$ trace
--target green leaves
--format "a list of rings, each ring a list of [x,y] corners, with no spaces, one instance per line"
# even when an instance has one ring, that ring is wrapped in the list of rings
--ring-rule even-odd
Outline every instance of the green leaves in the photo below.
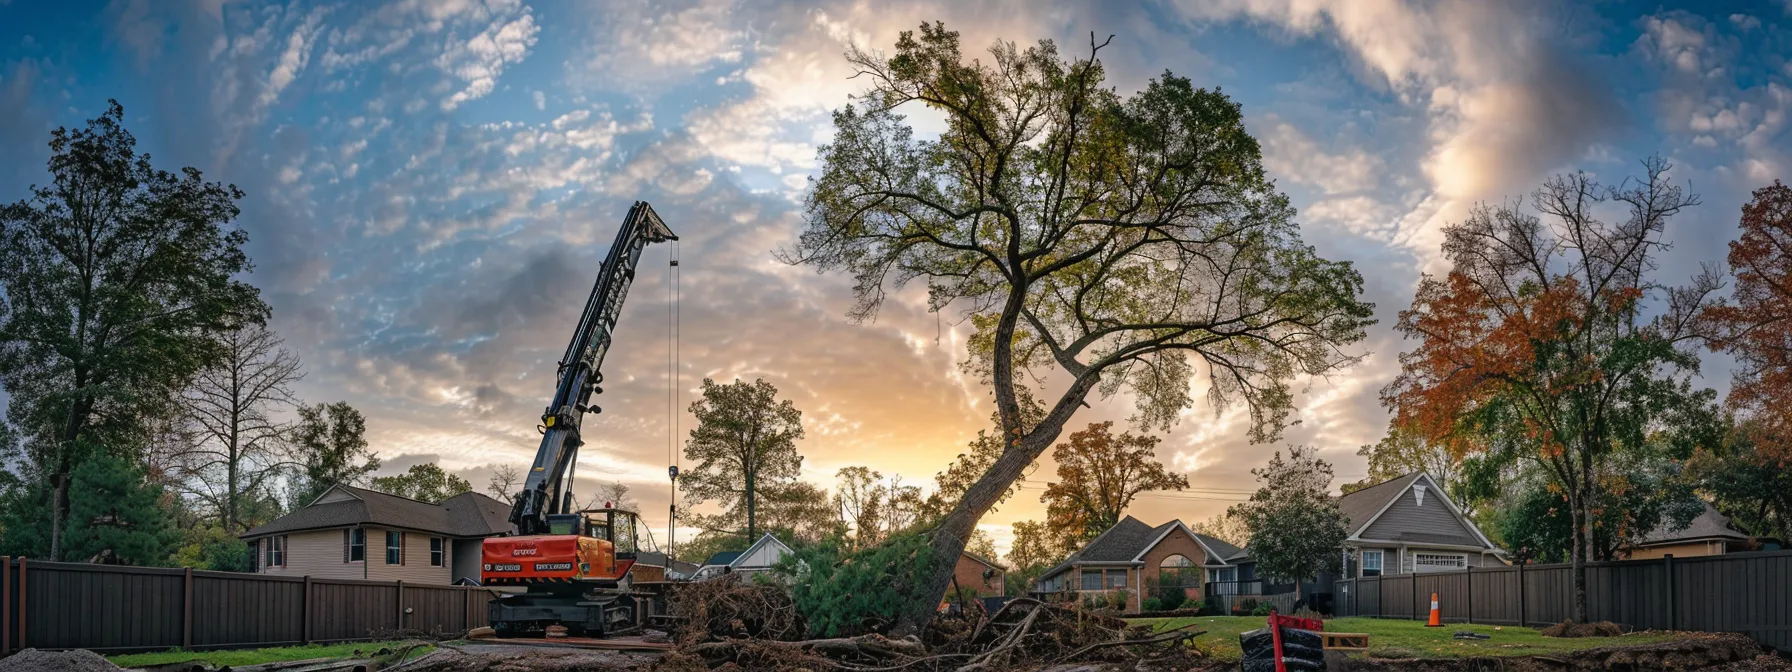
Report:
[[[1317,457],[1316,450],[1310,447],[1291,447],[1286,460],[1279,451],[1266,466],[1252,471],[1262,485],[1249,501],[1232,506],[1227,515],[1242,519],[1249,530],[1249,547],[1252,558],[1258,561],[1259,575],[1297,580],[1311,579],[1321,572],[1339,572],[1339,548],[1347,535],[1344,516],[1328,490],[1333,474],[1332,466]]]
[[[412,465],[405,474],[371,479],[373,489],[399,496],[434,504],[456,495],[472,491],[471,483],[459,475],[447,472],[434,463]]]
[[[150,421],[168,415],[168,402],[194,373],[218,357],[217,335],[237,325],[264,320],[267,310],[255,288],[237,279],[251,267],[242,249],[247,235],[228,224],[236,217],[240,189],[207,181],[192,167],[176,173],[155,169],[122,125],[122,108],[114,101],[106,112],[80,129],[58,128],[51,137],[50,185],[33,187],[30,198],[0,208],[0,290],[4,290],[4,313],[0,313],[0,379],[9,394],[8,419],[21,428],[27,458],[42,476],[66,476],[101,445],[114,454],[133,455],[148,439]],[[63,530],[67,510],[52,517],[52,530]]]

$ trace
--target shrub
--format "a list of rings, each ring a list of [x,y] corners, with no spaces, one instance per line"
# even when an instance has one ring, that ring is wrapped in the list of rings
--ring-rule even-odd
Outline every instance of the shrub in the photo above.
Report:
[[[1148,597],[1143,600],[1141,604],[1141,612],[1153,612],[1162,611],[1166,609],[1158,598],[1154,597]]]
[[[1274,606],[1268,602],[1260,602],[1252,609],[1250,615],[1255,616],[1269,616],[1274,610]]]
[[[1183,606],[1187,598],[1184,589],[1179,586],[1160,586],[1155,593],[1156,598],[1165,610],[1173,610]]]
[[[831,540],[800,549],[780,561],[776,571],[789,579],[791,595],[798,611],[807,622],[812,635],[828,637],[851,636],[880,630],[893,624],[903,604],[901,597],[921,582],[933,550],[926,535],[909,535],[890,539],[880,545],[846,554]]]
[[[1126,609],[1129,602],[1130,593],[1123,589],[1107,592],[1107,606],[1111,609],[1122,611]]]
[[[1224,615],[1222,610],[1221,603],[1218,597],[1207,597],[1200,608],[1200,615]]]
[[[1234,603],[1232,610],[1234,615],[1249,615],[1255,610],[1259,603],[1255,598],[1245,598]]]
[[[1098,595],[1087,595],[1083,597],[1082,604],[1083,608],[1087,610],[1095,610],[1105,607],[1106,602]]]

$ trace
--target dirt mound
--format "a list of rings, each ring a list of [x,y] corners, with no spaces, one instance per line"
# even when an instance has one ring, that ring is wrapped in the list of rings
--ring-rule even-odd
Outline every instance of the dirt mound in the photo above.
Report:
[[[1607,621],[1603,621],[1587,623],[1576,623],[1570,620],[1541,629],[1540,634],[1546,637],[1569,638],[1592,637],[1609,637],[1623,634],[1621,627],[1614,623]]]
[[[116,672],[121,669],[96,653],[84,650],[77,650],[62,652],[54,652],[35,649],[26,649],[0,660],[0,672]]]

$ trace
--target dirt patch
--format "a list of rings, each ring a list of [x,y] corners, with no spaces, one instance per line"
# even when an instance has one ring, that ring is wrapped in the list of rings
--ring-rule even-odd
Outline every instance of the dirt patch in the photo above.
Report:
[[[1502,672],[1590,672],[1602,670],[1627,671],[1718,669],[1755,670],[1792,670],[1792,667],[1748,667],[1752,665],[1771,665],[1781,661],[1767,654],[1747,636],[1731,633],[1682,633],[1677,640],[1645,645],[1600,648],[1546,655],[1501,658],[1429,659],[1387,659],[1371,658],[1351,661],[1347,669],[1380,672],[1474,672],[1498,670]]]
[[[84,650],[77,650],[62,652],[43,651],[35,649],[26,649],[0,660],[0,672],[116,672],[121,669],[98,654]]]
[[[1601,637],[1619,636],[1623,633],[1622,628],[1617,624],[1607,621],[1603,621],[1587,623],[1576,623],[1572,621],[1563,622],[1543,628],[1539,631],[1542,636],[1562,638]]]
[[[414,664],[403,667],[404,672],[570,672],[586,670],[611,671],[644,671],[653,669],[660,656],[650,653],[594,650],[564,649],[530,645],[482,644],[444,645],[434,654]]]

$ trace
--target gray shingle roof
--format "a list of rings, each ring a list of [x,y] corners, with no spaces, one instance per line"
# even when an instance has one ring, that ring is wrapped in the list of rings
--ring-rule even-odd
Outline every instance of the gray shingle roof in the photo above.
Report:
[[[1338,504],[1347,520],[1347,534],[1354,536],[1380,511],[1392,500],[1406,490],[1409,485],[1420,476],[1422,472],[1414,472],[1338,497]]]
[[[1196,537],[1217,555],[1219,560],[1228,563],[1232,562],[1234,558],[1243,557],[1247,555],[1245,551],[1223,540],[1207,535],[1196,533]]]
[[[1748,540],[1749,536],[1730,527],[1730,519],[1720,513],[1710,503],[1705,503],[1703,513],[1691,520],[1684,529],[1670,529],[1671,524],[1665,521],[1641,540],[1639,546],[1697,539],[1722,538]]]
[[[1151,544],[1180,522],[1174,519],[1155,527],[1151,527],[1131,516],[1127,516],[1114,526],[1057,565],[1043,573],[1039,578],[1048,578],[1060,573],[1077,563],[1114,562],[1128,562],[1139,556]],[[1223,564],[1229,555],[1242,555],[1243,551],[1225,542],[1209,536],[1196,534],[1199,541],[1208,545]]]
[[[507,506],[483,494],[470,492],[452,497],[437,505],[366,489],[340,485],[335,487],[352,495],[354,499],[306,506],[248,531],[240,536],[251,538],[277,533],[367,525],[380,525],[460,537],[484,537],[514,531],[508,520]]]

